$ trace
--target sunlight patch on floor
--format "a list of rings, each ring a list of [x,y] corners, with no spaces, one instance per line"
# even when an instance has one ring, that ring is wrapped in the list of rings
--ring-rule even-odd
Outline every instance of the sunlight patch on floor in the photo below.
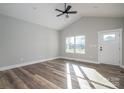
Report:
[[[91,89],[91,88],[87,80],[82,79],[78,77],[77,78],[78,82],[81,89]],[[72,65],[75,72],[76,76],[80,76],[80,77],[84,78],[84,77],[77,65]]]
[[[96,89],[110,89],[110,88],[97,84],[92,82],[92,83]]]
[[[99,73],[94,69],[81,66],[80,65],[81,68],[87,76],[89,79],[90,80],[94,81],[99,83],[113,88],[118,88],[116,87],[109,81]],[[96,88],[103,88],[105,87],[101,87],[102,85],[101,86],[96,84],[93,83]]]
[[[71,79],[70,70],[69,63],[66,63],[67,73],[67,89],[72,89],[72,84]]]
[[[77,76],[84,78],[83,74],[82,73],[77,65],[72,65],[76,75]]]

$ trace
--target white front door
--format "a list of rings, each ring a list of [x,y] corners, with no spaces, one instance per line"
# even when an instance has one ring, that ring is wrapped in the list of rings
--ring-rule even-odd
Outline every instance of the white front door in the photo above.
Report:
[[[120,63],[120,30],[118,29],[116,30],[112,30],[100,32],[98,34],[98,44],[99,42],[98,51],[98,59],[99,63],[108,64],[115,65],[119,65]]]

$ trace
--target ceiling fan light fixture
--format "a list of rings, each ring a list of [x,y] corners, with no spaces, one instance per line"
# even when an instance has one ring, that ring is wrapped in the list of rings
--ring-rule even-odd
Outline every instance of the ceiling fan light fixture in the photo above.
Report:
[[[66,14],[66,18],[69,18],[69,16],[70,15]]]

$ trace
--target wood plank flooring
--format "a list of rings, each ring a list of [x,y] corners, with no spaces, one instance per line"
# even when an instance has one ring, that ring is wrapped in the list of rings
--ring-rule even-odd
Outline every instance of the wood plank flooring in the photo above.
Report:
[[[116,66],[112,66],[100,64],[100,65],[86,63],[68,60],[60,59],[55,59],[57,60],[53,60],[45,62],[35,64],[22,67],[9,70],[3,71],[0,72],[0,88],[3,89],[100,89],[109,89],[124,88],[124,69],[122,69]]]

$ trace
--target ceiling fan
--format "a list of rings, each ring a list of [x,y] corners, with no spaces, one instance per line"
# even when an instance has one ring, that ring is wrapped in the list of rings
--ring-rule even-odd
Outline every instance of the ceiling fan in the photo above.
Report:
[[[72,6],[71,5],[67,5],[65,2],[64,6],[64,10],[56,9],[55,10],[59,12],[60,12],[60,14],[56,16],[58,17],[63,15],[66,14],[66,18],[70,17],[69,16],[69,14],[76,14],[78,12],[76,11],[68,11],[70,10]]]

